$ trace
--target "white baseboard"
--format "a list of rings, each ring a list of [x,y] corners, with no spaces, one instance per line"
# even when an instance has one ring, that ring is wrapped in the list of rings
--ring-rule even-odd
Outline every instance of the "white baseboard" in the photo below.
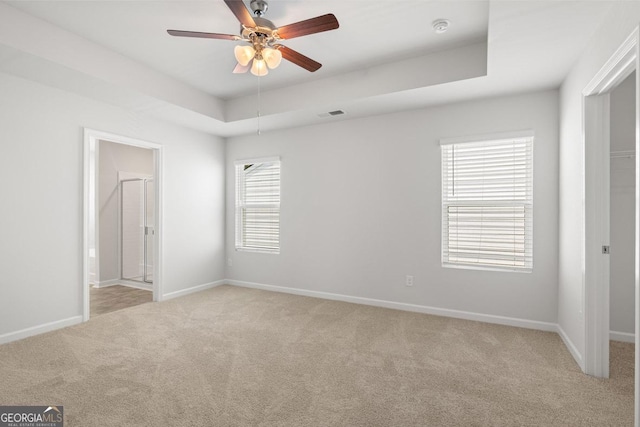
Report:
[[[631,343],[635,343],[635,334],[615,331],[610,331],[610,340]]]
[[[561,326],[558,323],[556,331],[559,335],[572,356],[582,371],[584,371],[583,358],[581,354],[575,345],[568,336]]]
[[[228,282],[224,280],[219,280],[217,281],[208,283],[169,293],[162,295],[161,301],[163,301],[191,294],[197,292],[216,287]]]
[[[105,281],[99,282],[92,285],[95,288],[103,288],[118,285],[130,287],[144,290],[153,291],[153,284],[144,282],[139,282],[131,280],[123,279],[113,279]]]
[[[120,279],[112,279],[108,280],[95,282],[93,283],[93,287],[98,288],[102,288],[110,286],[117,285],[120,283]]]
[[[32,336],[48,332],[81,323],[83,319],[82,316],[75,316],[66,319],[55,321],[21,330],[0,335],[0,344],[4,344],[10,342],[26,338]]]
[[[556,323],[545,322],[477,313],[419,305],[382,300],[359,297],[316,291],[270,285],[234,280],[226,280],[225,283],[236,286],[280,292],[299,295],[353,303],[401,310],[462,319],[517,327],[547,331],[557,332]]]
[[[124,279],[120,279],[117,284],[128,287],[145,290],[152,291],[153,291],[153,284],[144,282],[140,282]]]

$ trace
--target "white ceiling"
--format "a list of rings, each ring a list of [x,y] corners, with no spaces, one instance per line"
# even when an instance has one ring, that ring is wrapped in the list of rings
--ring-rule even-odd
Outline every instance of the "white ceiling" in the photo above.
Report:
[[[611,5],[609,1],[490,1],[360,0],[271,0],[266,17],[279,26],[333,12],[340,23],[340,29],[286,41],[286,45],[322,63],[323,67],[314,74],[285,61],[278,69],[260,79],[250,74],[231,74],[234,65],[233,46],[239,42],[171,37],[165,31],[171,29],[238,34],[239,24],[222,0],[195,1],[185,0],[163,1],[21,1],[1,2],[38,19],[25,20],[30,27],[45,27],[48,22],[73,34],[67,36],[90,41],[95,46],[93,60],[104,54],[103,68],[118,68],[117,57],[105,55],[110,52],[145,65],[136,72],[160,73],[177,82],[173,92],[162,96],[112,80],[113,91],[128,91],[131,98],[138,92],[145,95],[145,110],[190,126],[225,136],[249,132],[255,129],[255,101],[257,91],[261,90],[265,106],[278,104],[280,108],[266,109],[261,120],[265,130],[319,122],[318,113],[339,107],[348,112],[346,118],[383,113],[466,99],[558,87]],[[61,59],[63,52],[41,54],[18,45],[12,33],[3,37],[0,23],[0,70],[71,89],[62,76],[55,80],[42,76],[50,63],[73,70],[87,80],[104,77]],[[486,76],[444,83],[418,79],[418,73],[428,74],[437,65],[428,60],[447,61],[443,52],[484,41],[488,43]],[[201,94],[197,96],[221,109],[221,114],[209,114],[202,108],[191,108],[191,102],[174,102],[179,84]],[[366,85],[345,95],[339,86],[364,70],[382,70],[386,66],[397,79],[390,78],[388,72],[371,72]],[[432,31],[431,24],[437,17],[451,20],[450,30],[441,36]],[[92,96],[109,92],[108,88],[90,90],[86,88],[76,91]],[[25,29],[23,37],[36,37],[39,28]],[[30,55],[17,66],[15,57],[21,52]],[[314,96],[309,95],[328,87],[337,88]],[[149,106],[149,97],[159,99],[157,105]],[[410,61],[415,58],[424,58],[423,62]],[[293,100],[304,93],[304,100]],[[79,79],[69,74],[66,79]]]

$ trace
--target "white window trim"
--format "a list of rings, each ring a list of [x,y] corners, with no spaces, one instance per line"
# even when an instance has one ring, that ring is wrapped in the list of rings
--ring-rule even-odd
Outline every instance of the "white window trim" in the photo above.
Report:
[[[468,136],[445,138],[440,139],[440,146],[447,145],[464,143],[468,143],[488,141],[496,141],[523,138],[534,138],[535,136],[533,130],[520,130],[520,131],[492,133]]]
[[[495,133],[456,137],[442,138],[439,141],[441,147],[448,145],[469,143],[473,143],[508,140],[524,138],[530,138],[535,140],[535,135],[533,130],[520,130],[515,131]],[[475,265],[471,264],[458,264],[449,262],[444,260],[445,248],[444,234],[445,222],[442,216],[444,211],[443,207],[444,203],[442,199],[442,190],[444,183],[441,181],[441,218],[440,222],[441,226],[441,267],[446,268],[469,270],[494,271],[504,272],[529,273],[533,273],[533,265],[529,268],[502,266]],[[531,206],[533,215],[533,195],[532,193]],[[531,231],[531,238],[533,241],[533,228]],[[533,168],[533,156],[531,168]],[[531,257],[533,258],[533,246]],[[441,168],[442,166],[442,156],[441,158]],[[441,178],[443,172],[441,170]]]
[[[256,158],[242,159],[234,161],[234,166],[242,165],[246,164],[261,163],[277,162],[281,162],[281,158],[278,156],[271,156],[273,157]]]
[[[253,248],[253,247],[238,246],[238,233],[242,233],[241,226],[238,222],[238,210],[240,206],[238,198],[237,166],[242,165],[260,163],[269,163],[278,162],[280,169],[280,192],[282,188],[281,182],[282,174],[282,162],[280,156],[270,156],[272,157],[253,158],[234,160],[235,200],[234,214],[235,220],[235,234],[234,239],[235,251],[240,252],[245,252],[269,254],[280,254],[280,242],[278,249]],[[278,208],[280,208],[282,198],[282,194],[280,193],[280,201],[278,204]],[[245,208],[255,206],[253,205],[245,205]]]

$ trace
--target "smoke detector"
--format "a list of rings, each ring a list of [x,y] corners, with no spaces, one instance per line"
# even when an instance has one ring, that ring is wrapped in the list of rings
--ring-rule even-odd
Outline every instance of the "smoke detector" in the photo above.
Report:
[[[450,23],[451,22],[446,19],[436,19],[432,24],[433,29],[437,34],[441,34],[446,32],[448,30]]]

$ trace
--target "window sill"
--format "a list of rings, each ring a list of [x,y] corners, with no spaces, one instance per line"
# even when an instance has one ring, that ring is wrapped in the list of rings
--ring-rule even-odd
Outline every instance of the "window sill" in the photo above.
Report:
[[[442,267],[445,268],[457,269],[470,270],[493,271],[498,272],[523,273],[532,273],[532,268],[526,268],[504,267],[496,267],[481,265],[456,264],[448,263],[441,263]]]
[[[262,249],[256,248],[236,247],[235,250],[239,252],[251,252],[256,253],[273,254],[277,255],[281,252],[278,250]]]

